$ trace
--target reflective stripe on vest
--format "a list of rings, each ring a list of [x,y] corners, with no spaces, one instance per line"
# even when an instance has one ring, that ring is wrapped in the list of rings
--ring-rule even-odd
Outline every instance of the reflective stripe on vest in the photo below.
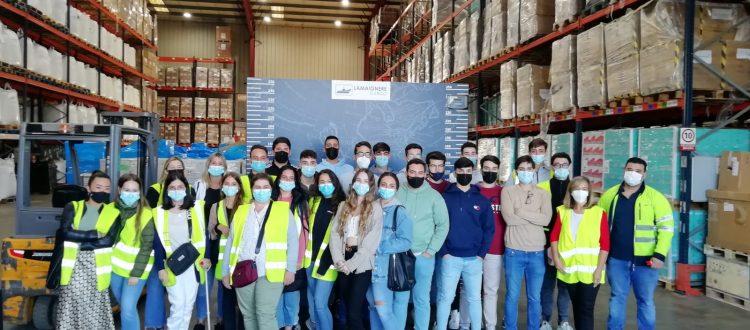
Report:
[[[600,250],[600,246],[599,242],[603,209],[597,206],[593,206],[585,210],[578,227],[575,241],[573,238],[570,224],[573,211],[563,205],[557,208],[557,211],[561,221],[561,230],[558,242],[558,251],[565,266],[565,273],[557,271],[557,278],[566,283],[574,284],[579,282],[587,284],[593,284],[593,275],[597,267]],[[602,271],[601,283],[604,283],[605,277],[604,271]]]
[[[94,250],[95,256],[95,263],[97,279],[97,290],[102,291],[109,288],[111,278],[112,268],[111,257],[112,259],[112,247],[107,247]],[[61,274],[60,285],[69,285],[72,277],[78,254],[80,244],[73,242],[64,241],[63,244],[63,259],[61,265]],[[113,204],[105,204],[97,220],[95,228],[101,234],[107,234],[109,230],[119,215],[119,211],[111,212],[112,211],[104,212],[110,208],[114,208]],[[72,226],[74,230],[78,230],[84,213],[85,205],[85,201],[74,201],[72,204],[75,212]]]
[[[223,278],[223,264],[225,248],[227,243],[227,236],[221,234],[219,242],[219,250],[217,264],[215,268],[215,279],[220,280]],[[216,212],[218,224],[226,226],[229,226],[227,219],[226,209],[223,199],[216,204]]]
[[[135,214],[123,222],[118,241],[113,250],[112,260],[113,272],[118,275],[126,278],[131,277],[131,273],[135,266],[136,260],[141,247],[141,239],[140,235],[152,220],[152,210],[149,208],[145,208],[141,210],[140,219],[140,228],[136,231],[135,225],[139,215]],[[154,262],[154,252],[152,246],[150,257],[140,278],[147,279]]]
[[[634,213],[635,217],[634,222],[634,256],[651,256],[657,252],[663,255],[668,254],[668,245],[664,245],[661,251],[656,251],[657,247],[657,236],[660,232],[669,234],[659,238],[671,243],[671,237],[674,232],[674,221],[671,206],[661,194],[650,186],[646,185],[641,193],[636,197]],[[612,229],[616,212],[617,203],[620,197],[621,184],[611,188],[604,193],[598,204],[609,208],[610,230]]]
[[[330,238],[331,226],[334,221],[330,221],[324,237],[316,257],[313,267],[312,276],[317,279],[332,282],[336,280],[338,274],[336,270],[331,264],[322,277],[318,273],[320,265],[320,261],[328,245]],[[307,243],[305,251],[304,266],[306,268],[310,267],[312,259],[313,243],[313,231],[315,218],[319,205],[323,198],[319,197],[314,197],[309,200],[310,210],[308,221],[309,230]]]
[[[289,204],[285,202],[273,202],[267,212],[271,212],[267,221],[263,238],[265,250],[265,267],[267,280],[272,283],[279,283],[283,282],[287,263],[287,251],[288,247],[287,236],[290,208]],[[235,212],[232,223],[233,240],[230,253],[229,265],[230,273],[232,273],[239,260],[238,261],[241,250],[241,244],[244,240],[244,228],[251,209],[255,205],[251,204],[241,205]],[[251,246],[254,250],[255,243]]]
[[[240,183],[242,187],[243,193],[242,205],[243,204],[248,204],[251,202],[252,198],[252,192],[251,181],[249,175],[243,175],[241,176],[240,177]]]
[[[199,251],[199,258],[195,261],[194,265],[200,276],[200,283],[205,283],[205,273],[200,266],[200,261],[205,258],[205,249],[206,245],[204,225],[204,201],[195,201],[195,205],[189,210],[191,217],[192,224],[191,243]],[[169,237],[168,228],[168,222],[169,212],[160,207],[158,207],[153,210],[154,214],[153,217],[159,239],[166,252],[166,258],[170,257],[173,251]],[[165,262],[165,269],[167,269],[168,280],[167,283],[173,284],[176,280],[176,276],[170,271],[166,268],[166,259]]]

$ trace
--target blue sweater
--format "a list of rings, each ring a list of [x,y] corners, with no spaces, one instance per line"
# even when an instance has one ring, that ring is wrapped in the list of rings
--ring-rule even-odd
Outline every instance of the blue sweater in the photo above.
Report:
[[[393,198],[388,204],[383,206],[384,213],[383,222],[383,229],[380,243],[376,252],[375,261],[375,266],[372,275],[372,282],[377,283],[387,281],[388,276],[389,258],[391,254],[405,252],[411,248],[412,230],[412,221],[406,210],[397,199]],[[393,229],[392,230],[394,213],[398,207],[395,233]]]
[[[437,255],[441,257],[447,254],[456,257],[474,257],[478,256],[484,258],[489,250],[495,230],[494,219],[494,214],[488,199],[481,194],[478,187],[472,186],[466,193],[460,189],[453,183],[443,194],[444,199],[448,209],[450,226],[447,239]]]

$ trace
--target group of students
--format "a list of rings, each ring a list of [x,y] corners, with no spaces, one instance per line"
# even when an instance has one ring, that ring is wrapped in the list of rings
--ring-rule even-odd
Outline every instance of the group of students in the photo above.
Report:
[[[608,329],[624,329],[627,298],[632,285],[638,302],[638,328],[655,329],[654,289],[671,241],[673,224],[670,203],[658,192],[645,184],[646,162],[636,157],[627,161],[623,183],[607,190],[595,205],[590,181],[583,177],[569,178],[570,156],[559,152],[545,165],[546,143],[538,138],[529,143],[530,154],[516,158],[512,177],[502,187],[498,180],[500,161],[495,155],[477,159],[477,145],[466,142],[450,176],[445,176],[446,156],[438,151],[429,152],[422,160],[422,147],[411,143],[403,150],[407,166],[398,174],[389,167],[390,147],[385,143],[357,142],[354,151],[357,169],[339,159],[339,139],[331,135],[324,140],[325,157],[319,164],[314,150],[302,150],[298,168],[289,163],[292,142],[282,136],[273,141],[271,165],[265,146],[251,147],[249,175],[227,171],[226,161],[220,153],[209,156],[202,178],[190,186],[184,174],[184,165],[179,158],[168,158],[160,178],[142,198],[143,185],[137,176],[128,173],[118,179],[117,199],[110,203],[111,181],[102,171],[93,173],[88,183],[89,198],[66,205],[57,238],[64,247],[61,269],[57,329],[114,329],[108,289],[120,305],[122,329],[141,329],[138,300],[146,286],[144,328],[188,329],[195,305],[197,313],[195,329],[206,328],[213,282],[218,282],[218,329],[299,329],[301,300],[304,292],[309,312],[308,328],[326,330],[335,328],[330,302],[347,329],[364,329],[367,318],[371,329],[406,329],[409,302],[413,304],[414,329],[447,329],[450,316],[456,316],[461,329],[517,329],[519,295],[524,278],[526,283],[528,329],[550,329],[554,289],[558,288],[559,330],[571,329],[567,316],[568,301],[572,302],[576,329],[593,329],[594,304],[599,286],[606,277],[612,287]],[[397,254],[409,252],[415,256],[412,290],[395,290],[390,283],[389,265]],[[190,268],[175,272],[176,258],[187,247],[195,251]],[[498,325],[498,293],[503,269],[505,277],[504,317]],[[165,289],[170,308],[167,318],[164,297]]]

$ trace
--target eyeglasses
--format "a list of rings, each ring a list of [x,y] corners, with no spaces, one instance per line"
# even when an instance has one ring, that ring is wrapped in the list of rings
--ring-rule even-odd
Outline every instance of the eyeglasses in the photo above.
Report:
[[[526,203],[527,205],[531,203],[531,199],[534,195],[533,192],[529,191],[527,194],[527,197],[525,201],[525,205]]]
[[[369,152],[357,152],[355,155],[359,157],[371,157],[371,153]]]
[[[552,166],[556,169],[565,169],[569,168],[570,164],[556,164]]]

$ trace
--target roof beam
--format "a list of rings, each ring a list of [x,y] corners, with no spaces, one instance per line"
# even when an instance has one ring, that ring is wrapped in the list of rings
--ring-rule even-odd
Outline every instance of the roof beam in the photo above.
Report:
[[[290,18],[284,17],[286,18],[272,18],[272,21],[283,21],[287,22],[306,23],[332,24],[334,22],[330,20],[320,20],[312,19],[304,18],[306,19],[298,18]],[[369,23],[366,22],[358,22],[342,21],[342,25],[361,26]]]
[[[286,3],[264,2],[256,2],[252,4],[256,7],[269,6],[274,6],[291,8],[312,9],[324,9],[333,10],[356,11],[360,11],[365,8],[357,7],[346,7],[331,5],[323,5],[301,4]]]
[[[264,9],[255,9],[254,12],[264,14],[271,14],[292,15],[303,16],[326,17],[339,17],[346,18],[363,19],[367,19],[370,17],[366,15],[356,15],[336,13],[307,12],[295,11],[275,11]]]

